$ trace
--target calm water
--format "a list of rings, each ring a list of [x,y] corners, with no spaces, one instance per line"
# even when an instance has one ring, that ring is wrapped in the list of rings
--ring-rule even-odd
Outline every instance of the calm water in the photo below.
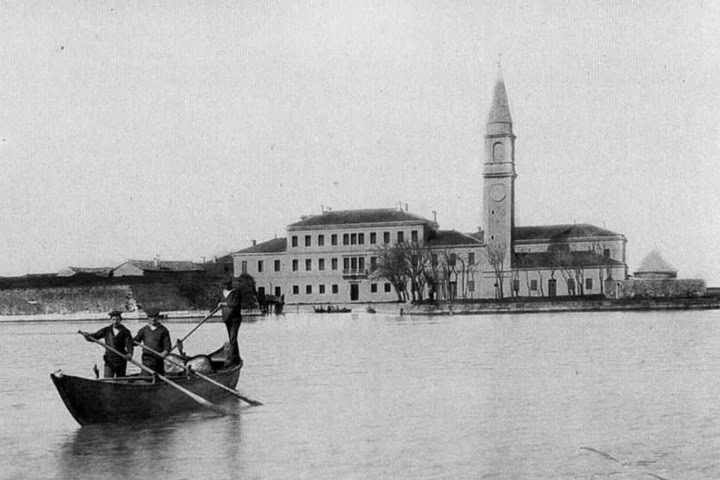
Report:
[[[79,327],[89,331],[106,323],[1,324],[3,373],[0,377],[0,478],[134,479],[149,478],[190,479],[221,478],[264,479],[306,478],[319,479],[458,479],[634,479],[659,477],[671,480],[720,478],[720,376],[720,311],[690,312],[559,314],[508,316],[399,317],[365,313],[337,315],[291,314],[243,324],[241,331],[241,352],[246,362],[239,388],[245,395],[264,401],[264,407],[249,407],[233,400],[224,404],[238,413],[226,418],[200,412],[142,425],[80,428],[68,413],[48,377],[60,367],[66,373],[90,377],[93,363],[102,366],[100,347],[86,342],[75,333]],[[202,327],[186,343],[191,354],[216,348],[224,338],[223,325],[213,322]],[[194,323],[169,323],[173,339],[188,333]],[[125,324],[134,332],[143,324],[132,320]]]

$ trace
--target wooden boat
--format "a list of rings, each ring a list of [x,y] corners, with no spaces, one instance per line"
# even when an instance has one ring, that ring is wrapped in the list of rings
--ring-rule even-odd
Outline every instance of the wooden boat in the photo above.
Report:
[[[133,422],[151,417],[168,416],[184,411],[194,410],[202,408],[197,402],[171,385],[149,375],[135,375],[111,379],[89,379],[64,374],[60,371],[49,375],[70,413],[80,425]],[[167,373],[167,379],[212,403],[232,395],[228,391],[197,376],[184,373]],[[237,385],[242,364],[228,368],[223,368],[224,360],[223,348],[209,355],[211,363],[215,371],[205,375],[231,389]]]
[[[350,308],[344,307],[334,307],[329,304],[327,308],[320,306],[321,307],[315,306],[313,308],[315,313],[348,313],[352,311]]]

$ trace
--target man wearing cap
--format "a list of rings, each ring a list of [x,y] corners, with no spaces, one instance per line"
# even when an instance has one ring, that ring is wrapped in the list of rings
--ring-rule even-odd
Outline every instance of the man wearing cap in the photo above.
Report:
[[[164,358],[171,350],[171,342],[169,330],[159,322],[160,316],[160,311],[155,308],[150,308],[145,311],[150,322],[140,329],[133,340],[138,344],[142,343],[149,348],[161,354],[160,356],[143,349],[142,360],[142,364],[159,374],[164,375],[165,371],[164,366]]]
[[[107,351],[104,356],[104,378],[113,378],[126,376],[127,361],[132,358],[133,352],[133,343],[131,331],[121,324],[122,320],[121,311],[115,310],[108,313],[112,323],[92,334],[81,332],[86,336],[86,340],[91,341],[90,338],[98,340],[104,339],[106,345],[119,351],[124,356],[120,356],[113,352]]]
[[[235,278],[225,282],[221,297],[214,311],[221,308],[223,321],[225,324],[229,339],[228,344],[228,352],[225,364],[226,367],[241,364],[241,359],[239,353],[238,334],[242,319],[241,311],[242,307],[242,296],[240,290],[239,280]]]

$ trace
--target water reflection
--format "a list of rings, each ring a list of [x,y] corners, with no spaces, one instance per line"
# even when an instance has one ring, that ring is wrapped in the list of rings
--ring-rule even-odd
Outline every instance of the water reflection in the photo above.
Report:
[[[238,408],[238,415],[214,417],[202,412],[161,420],[154,420],[142,424],[96,425],[79,428],[67,437],[58,450],[58,470],[61,478],[87,479],[100,478],[200,478],[212,476],[223,478],[242,474],[242,408]]]

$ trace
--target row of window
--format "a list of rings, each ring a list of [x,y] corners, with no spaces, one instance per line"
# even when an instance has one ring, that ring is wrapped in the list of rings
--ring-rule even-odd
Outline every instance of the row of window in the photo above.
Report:
[[[318,294],[327,294],[326,285],[322,284],[316,286],[319,288],[317,289]],[[336,283],[329,286],[332,294],[339,294],[339,287]],[[313,285],[305,285],[305,294],[310,295],[314,294]],[[378,293],[378,283],[370,283],[370,289],[371,293]],[[389,293],[392,291],[392,287],[390,283],[384,283],[383,288],[385,293]],[[300,295],[300,285],[293,285],[292,289],[293,295]]]
[[[593,278],[585,278],[585,290],[593,290]],[[530,291],[538,291],[538,280],[533,278],[530,282]],[[575,279],[568,279],[567,284],[568,290],[575,290]],[[520,288],[520,280],[516,279],[513,282],[513,289],[518,292]],[[553,282],[553,279],[550,279],[549,282]]]
[[[365,270],[365,256],[348,256],[343,258],[343,270],[361,271]],[[322,271],[326,269],[326,262],[324,258],[319,258],[317,261],[317,270]],[[330,270],[338,270],[339,258],[330,258]],[[448,264],[455,267],[457,260],[457,255],[453,253],[448,256]],[[292,259],[292,271],[300,271],[300,259]],[[305,271],[313,271],[312,259],[305,259],[304,263]],[[262,273],[265,268],[264,260],[257,260],[257,272]],[[275,272],[281,272],[281,260],[274,260],[273,267]],[[475,261],[475,256],[474,252],[468,252],[468,265],[474,265]],[[377,268],[377,257],[373,256],[370,259],[370,270]],[[242,261],[242,273],[247,273],[247,261]],[[437,255],[433,253],[432,258],[433,265],[437,265]]]
[[[342,245],[365,245],[366,234],[362,232],[357,233],[342,233]],[[318,234],[316,240],[316,244],[319,248],[325,246],[326,238],[326,234]],[[373,245],[378,243],[378,232],[370,232],[368,235],[369,244]],[[330,246],[337,246],[340,238],[340,234],[329,234]],[[418,230],[412,230],[410,233],[410,241],[416,244],[419,240]],[[396,243],[401,243],[405,242],[405,232],[399,230],[396,234]],[[313,246],[312,235],[304,235],[304,246],[309,247]],[[391,232],[385,231],[382,238],[384,244],[391,244]],[[299,246],[299,238],[296,234],[291,237],[291,246],[295,248]]]

